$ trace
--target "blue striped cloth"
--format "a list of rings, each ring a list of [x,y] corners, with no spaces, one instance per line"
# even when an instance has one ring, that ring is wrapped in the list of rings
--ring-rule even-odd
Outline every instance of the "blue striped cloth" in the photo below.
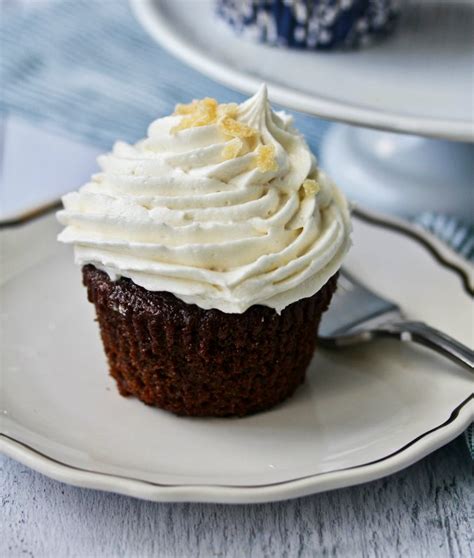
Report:
[[[2,4],[0,74],[2,89],[0,113],[12,112],[77,139],[108,149],[117,138],[132,142],[142,137],[150,121],[159,116],[170,113],[176,103],[211,95],[223,102],[243,100],[243,96],[205,77],[172,57],[149,38],[132,15],[127,0],[63,0],[59,2],[35,2],[23,3],[19,0],[4,0]],[[427,214],[419,217],[418,223],[435,233],[468,259],[474,259],[474,230],[446,217]],[[295,122],[316,153],[328,123],[323,120],[295,113]],[[474,457],[474,430],[471,425],[466,437],[471,453]]]
[[[467,260],[474,262],[474,226],[461,223],[455,218],[449,216],[429,213],[425,213],[416,218],[416,223],[420,225],[448,244],[451,248],[462,256]]]
[[[143,136],[149,122],[156,117],[172,112],[176,103],[211,95],[223,102],[244,100],[244,96],[203,76],[171,56],[151,40],[133,16],[126,0],[64,0],[24,11],[4,6],[0,35],[3,51],[0,61],[0,77],[3,93],[0,109],[20,113],[30,119],[36,119],[76,137],[107,149],[118,138],[128,141],[137,140]],[[329,123],[295,113],[296,124],[306,136],[315,150]]]

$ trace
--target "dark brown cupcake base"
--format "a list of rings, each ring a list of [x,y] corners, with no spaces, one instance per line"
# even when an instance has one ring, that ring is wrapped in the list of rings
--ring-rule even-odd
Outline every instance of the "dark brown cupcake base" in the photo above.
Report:
[[[313,296],[296,302],[284,309],[280,315],[271,308],[255,305],[242,314],[227,314],[217,310],[206,310],[183,302],[168,292],[151,292],[124,278],[114,282],[103,272],[90,265],[83,267],[83,280],[88,292],[89,301],[94,304],[111,375],[115,378],[120,392],[123,396],[134,395],[147,404],[154,405],[179,415],[202,416],[242,416],[267,409],[289,397],[304,380],[305,372],[313,354],[318,326],[322,314],[326,309],[336,288],[337,276],[332,277],[324,287]]]

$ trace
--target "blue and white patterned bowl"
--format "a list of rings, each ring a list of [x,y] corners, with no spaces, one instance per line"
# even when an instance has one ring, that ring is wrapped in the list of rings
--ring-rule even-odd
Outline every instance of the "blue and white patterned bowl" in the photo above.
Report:
[[[398,14],[399,0],[217,0],[217,13],[241,35],[257,41],[273,45],[312,49],[354,48],[365,45],[380,37],[385,35],[393,29]]]

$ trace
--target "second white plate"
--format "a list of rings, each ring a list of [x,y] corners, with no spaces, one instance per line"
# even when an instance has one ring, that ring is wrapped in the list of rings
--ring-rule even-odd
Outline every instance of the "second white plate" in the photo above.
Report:
[[[350,52],[319,53],[269,47],[243,40],[215,16],[213,0],[130,0],[138,19],[153,37],[174,54],[203,73],[222,83],[252,95],[263,80],[268,83],[272,99],[277,103],[318,116],[360,125],[455,140],[474,141],[474,129],[472,65],[474,44],[471,39],[474,7],[470,0],[442,3],[437,0],[411,0],[404,3],[400,24],[393,36],[371,48]]]

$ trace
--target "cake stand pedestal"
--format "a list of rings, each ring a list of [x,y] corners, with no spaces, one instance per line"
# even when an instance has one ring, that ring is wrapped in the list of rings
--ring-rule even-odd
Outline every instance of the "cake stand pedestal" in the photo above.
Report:
[[[406,217],[412,217],[425,211],[440,212],[460,217],[466,222],[474,221],[474,144],[385,132],[339,124],[333,124],[324,139],[321,150],[321,165],[337,184],[341,184],[349,198],[362,206],[388,213],[393,213]]]

